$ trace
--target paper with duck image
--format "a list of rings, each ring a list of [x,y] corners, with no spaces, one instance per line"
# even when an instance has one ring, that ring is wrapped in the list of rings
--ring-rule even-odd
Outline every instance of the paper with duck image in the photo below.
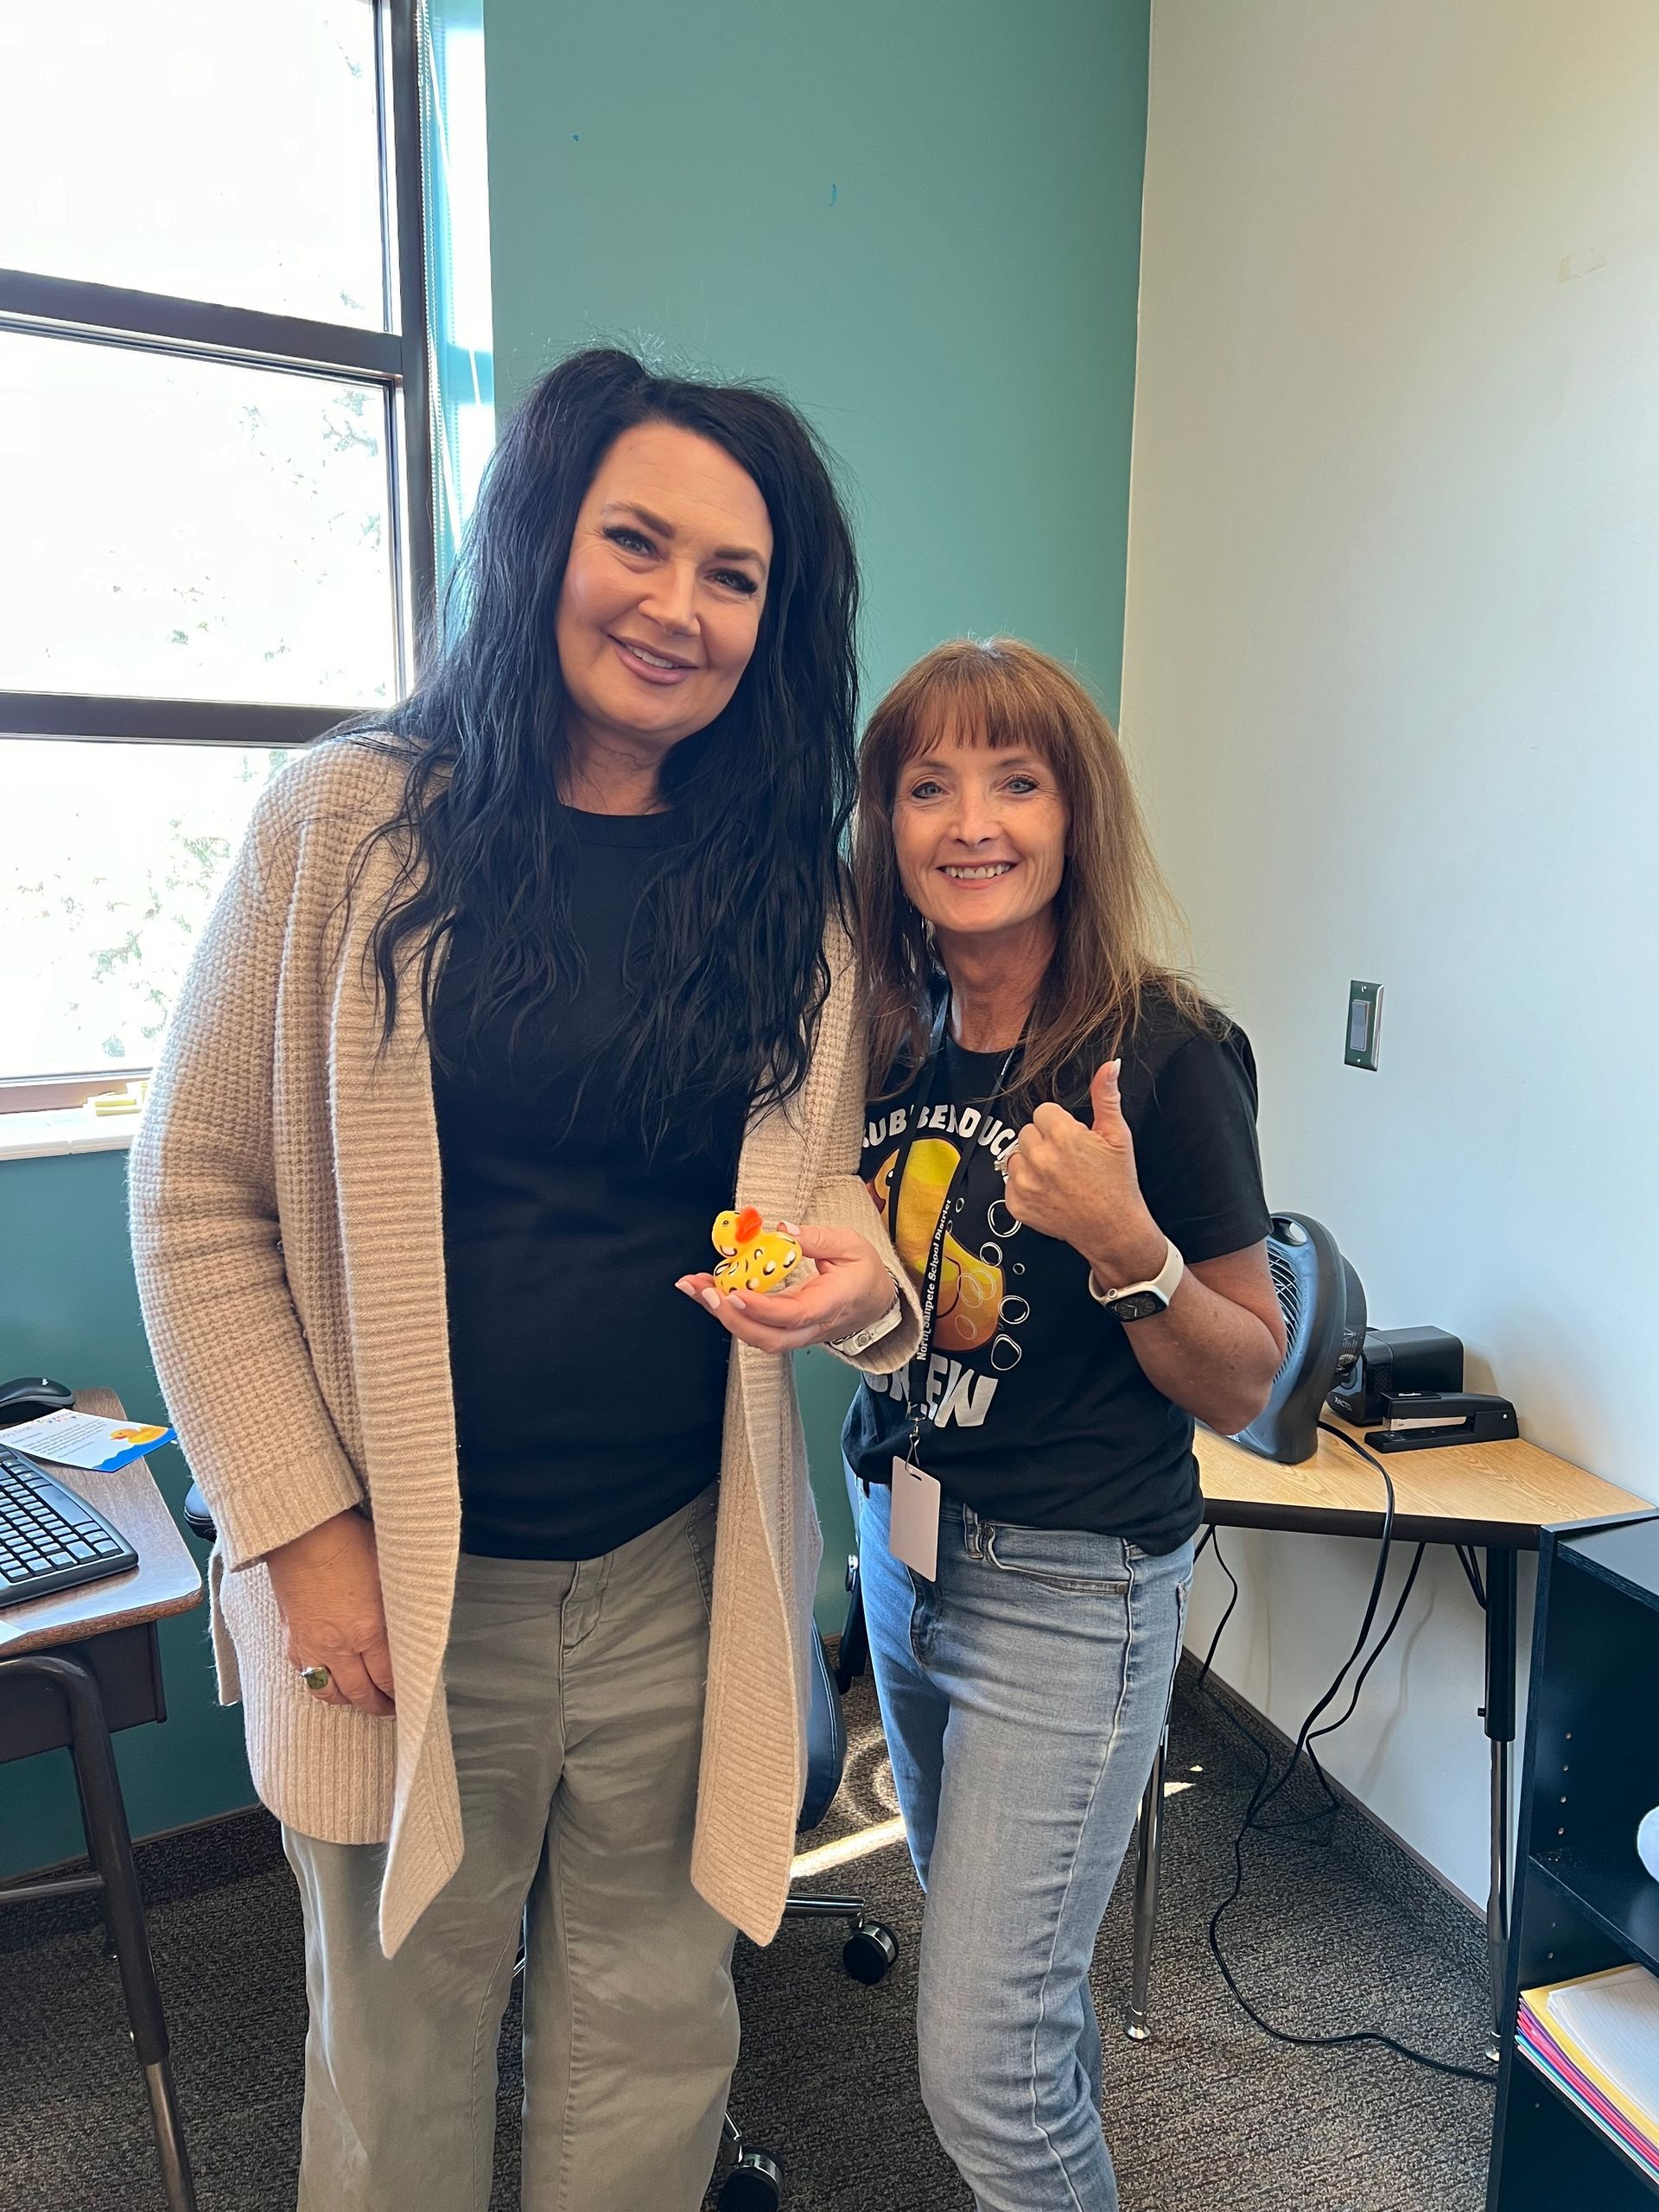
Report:
[[[175,1440],[175,1431],[168,1426],[108,1419],[66,1408],[0,1432],[0,1440],[35,1459],[89,1471],[111,1472]]]

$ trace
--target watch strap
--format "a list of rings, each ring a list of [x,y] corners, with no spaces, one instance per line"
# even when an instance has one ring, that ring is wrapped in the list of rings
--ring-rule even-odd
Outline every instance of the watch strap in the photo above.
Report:
[[[1087,1279],[1090,1296],[1107,1311],[1116,1312],[1132,1300],[1154,1300],[1130,1318],[1144,1318],[1152,1313],[1166,1310],[1175,1294],[1185,1269],[1184,1258],[1173,1239],[1166,1238],[1166,1254],[1158,1274],[1139,1283],[1103,1290],[1096,1282],[1092,1267]]]
[[[875,1321],[852,1335],[826,1341],[826,1348],[843,1357],[852,1357],[862,1352],[887,1335],[903,1316],[902,1298],[895,1286],[893,1299],[887,1312]]]

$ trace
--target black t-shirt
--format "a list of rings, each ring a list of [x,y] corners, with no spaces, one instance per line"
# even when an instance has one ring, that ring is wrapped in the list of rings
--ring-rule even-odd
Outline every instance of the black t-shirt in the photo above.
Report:
[[[442,1169],[446,1265],[465,1551],[498,1556],[581,1560],[601,1555],[658,1524],[702,1491],[718,1474],[729,1339],[712,1318],[674,1287],[677,1276],[711,1263],[710,1224],[732,1202],[748,1096],[735,1096],[693,1127],[674,1127],[653,1155],[640,1128],[636,1101],[618,1093],[615,1046],[629,1015],[623,956],[639,900],[677,838],[674,816],[605,817],[570,812],[577,842],[570,908],[587,969],[582,985],[525,1027],[510,1054],[508,1020],[492,1021],[469,1042],[467,1030],[480,934],[461,915],[441,976],[433,1014],[434,1090]]]
[[[1121,1324],[1088,1295],[1086,1262],[1071,1245],[1018,1223],[1007,1210],[995,1163],[1015,1136],[1021,1116],[994,1096],[1005,1055],[963,1052],[947,1038],[931,1093],[925,1074],[899,1096],[869,1106],[861,1168],[902,1259],[920,1285],[948,1185],[966,1144],[973,1148],[957,1212],[946,1233],[926,1374],[866,1378],[849,1413],[842,1440],[852,1468],[868,1482],[890,1481],[892,1459],[906,1449],[906,1395],[913,1380],[926,1408],[917,1459],[946,1490],[990,1519],[1118,1535],[1154,1553],[1171,1550],[1193,1533],[1202,1516],[1192,1419],[1146,1379]],[[1219,1037],[1198,1032],[1162,999],[1152,999],[1122,1053],[1121,1091],[1143,1192],[1154,1218],[1189,1261],[1204,1261],[1258,1243],[1269,1230],[1255,1138],[1256,1071],[1248,1039],[1235,1027]],[[1087,1084],[1081,1079],[1059,1101],[1087,1122]]]

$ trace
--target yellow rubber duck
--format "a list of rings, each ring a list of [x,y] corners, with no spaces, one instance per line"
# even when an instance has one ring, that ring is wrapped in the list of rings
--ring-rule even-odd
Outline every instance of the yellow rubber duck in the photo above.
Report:
[[[760,1209],[749,1205],[739,1211],[723,1211],[713,1224],[712,1242],[722,1257],[713,1271],[715,1281],[724,1294],[739,1290],[766,1294],[782,1287],[801,1256],[798,1242],[780,1227],[776,1230],[766,1230]]]

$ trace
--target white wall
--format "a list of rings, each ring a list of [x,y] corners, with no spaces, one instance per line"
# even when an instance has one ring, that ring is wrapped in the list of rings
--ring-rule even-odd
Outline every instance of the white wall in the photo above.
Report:
[[[1440,1324],[1470,1345],[1471,1380],[1514,1397],[1528,1437],[1645,1495],[1659,1497],[1659,1185],[1654,1141],[1659,1080],[1659,0],[1154,0],[1123,710],[1163,858],[1192,919],[1199,969],[1248,1027],[1262,1066],[1262,1140],[1270,1199],[1324,1217],[1360,1268],[1377,1325]],[[1486,1843],[1479,1623],[1453,1560],[1433,1553],[1398,1642],[1371,1677],[1359,1718],[1332,1744],[1332,1768],[1467,1895],[1484,1897]],[[1351,1643],[1373,1558],[1359,1543],[1234,1535],[1246,1588],[1219,1670],[1282,1726],[1293,1730]],[[1343,1066],[1346,982],[1358,976],[1386,985],[1380,1073]],[[1201,1568],[1192,1640],[1206,1642],[1224,1586]]]

